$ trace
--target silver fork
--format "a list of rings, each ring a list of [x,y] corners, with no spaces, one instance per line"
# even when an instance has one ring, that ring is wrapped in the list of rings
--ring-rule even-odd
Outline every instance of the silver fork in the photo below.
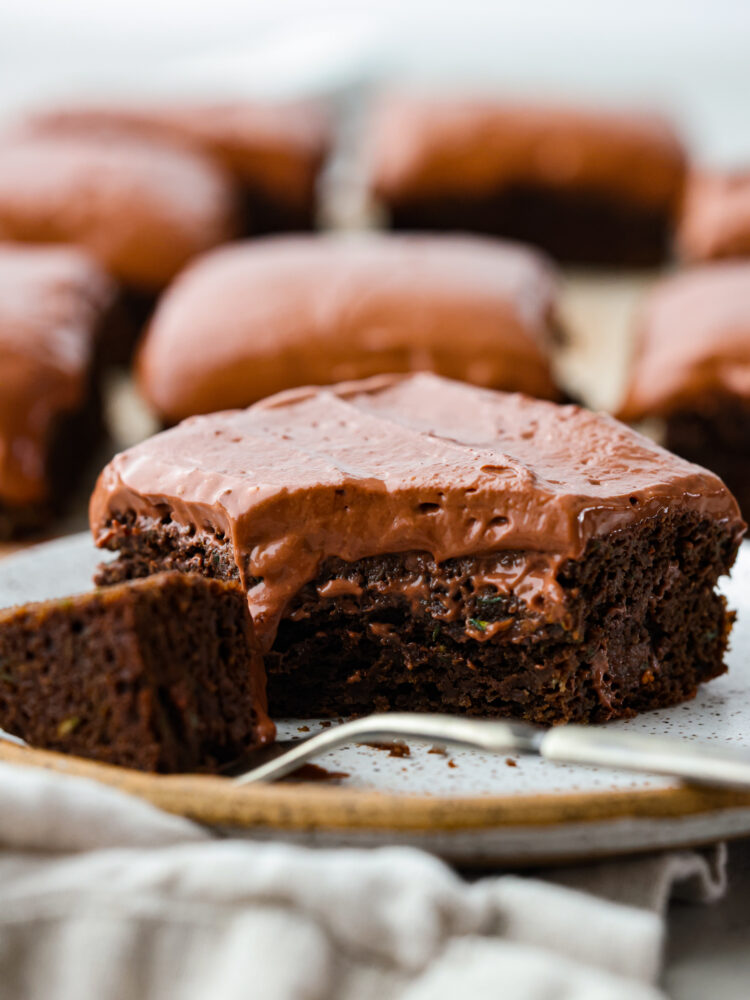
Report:
[[[8,742],[21,747],[28,747],[29,745],[22,739],[7,732],[0,728],[0,740]]]
[[[232,778],[237,785],[277,780],[324,753],[351,742],[397,741],[410,740],[498,754],[516,753],[539,756],[552,762],[594,766],[673,777],[696,784],[750,791],[750,751],[724,748],[703,743],[597,726],[565,725],[546,730],[518,721],[471,719],[437,714],[387,713],[358,718],[298,741],[288,751],[280,744],[253,752],[250,756],[276,756]],[[19,746],[29,746],[23,740],[0,729],[0,738]]]
[[[232,779],[239,785],[276,780],[324,753],[351,742],[411,740],[499,754],[516,753],[534,755],[559,763],[590,765],[673,777],[698,784],[750,791],[750,752],[713,746],[709,744],[597,726],[566,725],[544,730],[522,722],[474,719],[435,714],[389,713],[371,715],[344,723],[302,740],[275,758],[252,768]]]

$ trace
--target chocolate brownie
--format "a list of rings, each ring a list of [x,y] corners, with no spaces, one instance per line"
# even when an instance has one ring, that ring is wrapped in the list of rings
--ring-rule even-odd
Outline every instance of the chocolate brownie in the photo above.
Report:
[[[383,373],[420,369],[502,389],[523,391],[544,398],[560,397],[550,368],[549,347],[557,329],[557,276],[546,260],[528,248],[477,238],[360,234],[356,236],[278,237],[221,248],[195,262],[171,287],[161,301],[140,350],[138,368],[141,393],[167,423],[190,415],[249,404],[271,393],[310,382],[325,383]]]
[[[183,103],[68,107],[36,114],[24,123],[25,128],[36,132],[94,134],[127,133],[177,142],[198,148],[221,163],[237,180],[243,189],[246,203],[247,231],[255,235],[272,232],[311,229],[315,222],[317,181],[332,142],[331,128],[325,109],[314,102],[280,102],[238,101],[223,104]]]
[[[166,573],[99,591],[0,611],[0,726],[36,747],[67,752],[109,763],[152,771],[212,770],[239,757],[252,746],[273,740],[275,728],[266,716],[263,665],[255,640],[244,592],[236,585],[180,573]]]
[[[73,243],[85,248],[116,278],[139,294],[151,296],[165,286],[192,256],[232,237],[237,223],[233,184],[220,168],[200,153],[127,136],[32,135],[6,136],[0,139],[0,239],[31,243]]]
[[[684,259],[695,262],[737,257],[750,257],[750,171],[729,173],[699,172],[690,177],[678,236],[679,251]]]
[[[633,423],[651,417],[664,422],[666,446],[687,458],[705,465],[720,474],[737,498],[746,517],[750,514],[750,262],[734,261],[700,265],[662,280],[652,293],[644,307],[639,321],[635,360],[619,416]]]
[[[514,394],[499,393],[424,374],[284,392],[242,411],[194,417],[116,457],[102,473],[90,505],[91,526],[96,543],[120,556],[101,570],[101,582],[143,576],[168,567],[238,581],[246,591],[268,672],[270,710],[278,716],[402,709],[517,716],[540,723],[613,718],[691,698],[698,684],[721,673],[732,617],[714,585],[732,565],[744,527],[736,503],[718,477],[671,454],[607,416]]]
[[[682,146],[668,124],[655,116],[556,107],[515,105],[495,100],[394,95],[381,103],[370,135],[371,191],[397,229],[459,229],[503,236],[539,245],[561,261],[598,265],[644,266],[659,262],[669,255],[673,224],[682,193],[685,166]]]
[[[97,375],[100,354],[108,350],[111,339],[119,337],[120,327],[117,321],[117,293],[114,283],[90,257],[73,248],[25,247],[0,243],[0,539],[6,539],[40,527],[64,505],[94,447],[101,428]]]

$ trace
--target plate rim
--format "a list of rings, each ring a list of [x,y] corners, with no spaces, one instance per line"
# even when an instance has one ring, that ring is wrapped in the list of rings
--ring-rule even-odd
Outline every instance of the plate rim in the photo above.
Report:
[[[538,830],[604,821],[676,819],[706,814],[750,809],[750,792],[685,785],[663,788],[508,795],[435,795],[401,794],[308,782],[238,786],[228,777],[196,774],[154,774],[59,753],[0,743],[1,762],[42,768],[66,775],[91,779],[147,801],[165,811],[210,826],[226,826],[244,829],[269,828],[287,831],[323,832],[458,833],[526,827]]]
[[[427,837],[510,831],[524,828],[536,835],[582,825],[622,821],[664,821],[714,816],[718,827],[724,814],[748,812],[747,828],[750,832],[750,793],[685,785],[651,788],[627,788],[580,791],[467,795],[455,794],[428,795],[309,782],[236,786],[230,778],[203,774],[153,774],[62,753],[17,746],[0,740],[0,762],[32,766],[93,780],[138,797],[167,812],[208,826],[296,834],[374,834],[387,841],[386,835]],[[35,549],[74,543],[90,536],[84,530],[25,546],[0,558],[0,562],[22,562],[36,554]],[[717,829],[716,837],[725,836]]]

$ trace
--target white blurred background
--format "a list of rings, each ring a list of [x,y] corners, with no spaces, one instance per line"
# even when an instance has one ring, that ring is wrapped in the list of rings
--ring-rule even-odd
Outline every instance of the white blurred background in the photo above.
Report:
[[[699,159],[729,165],[750,162],[750,0],[512,0],[435,2],[396,0],[321,2],[311,0],[9,0],[0,0],[0,114],[14,113],[20,107],[79,96],[196,93],[212,98],[247,93],[280,96],[355,92],[387,80],[437,81],[443,87],[480,87],[502,92],[656,106],[676,116]]]

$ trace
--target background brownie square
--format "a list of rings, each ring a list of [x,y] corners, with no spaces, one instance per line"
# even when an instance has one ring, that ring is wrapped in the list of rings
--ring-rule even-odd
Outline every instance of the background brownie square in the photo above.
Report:
[[[63,506],[93,450],[101,430],[98,378],[99,357],[122,332],[116,313],[117,288],[108,276],[85,254],[72,248],[26,247],[0,243],[0,541],[38,528]]]
[[[712,172],[698,172],[691,176],[687,188],[685,203],[678,235],[678,244],[682,258],[695,262],[726,258],[743,257],[750,258],[750,171],[728,173]]]
[[[254,240],[222,248],[196,261],[163,296],[141,346],[137,365],[140,392],[167,424],[200,412],[245,406],[277,391],[311,382],[328,383],[382,373],[426,370],[498,388],[523,391],[540,397],[560,398],[550,365],[550,346],[559,333],[557,310],[559,281],[548,260],[526,247],[469,237],[424,237],[371,233]]]
[[[126,287],[148,299],[162,289],[193,256],[233,237],[238,224],[236,194],[230,179],[220,167],[197,151],[178,148],[171,144],[122,135],[7,135],[0,136],[0,240],[34,243],[69,243],[83,247]]]
[[[392,226],[398,229],[468,230],[516,239],[537,245],[564,262],[598,265],[644,266],[659,263],[669,255],[672,231],[683,188],[684,152],[669,124],[654,116],[546,106],[515,105],[491,99],[449,98],[394,95],[382,101],[369,136],[372,194],[385,209]]]
[[[746,517],[750,514],[750,261],[706,264],[663,279],[646,302],[638,325],[635,357],[620,415],[622,419],[634,422],[651,417],[664,421],[666,446],[690,460],[705,465],[721,476],[735,495]]]
[[[21,125],[34,132],[58,134],[132,134],[180,143],[200,150],[215,160],[231,173],[242,189],[245,206],[245,230],[252,235],[314,228],[317,207],[316,186],[332,142],[331,126],[324,107],[312,101],[282,102],[234,101],[227,103],[196,103],[183,102],[71,107],[37,113]]]

